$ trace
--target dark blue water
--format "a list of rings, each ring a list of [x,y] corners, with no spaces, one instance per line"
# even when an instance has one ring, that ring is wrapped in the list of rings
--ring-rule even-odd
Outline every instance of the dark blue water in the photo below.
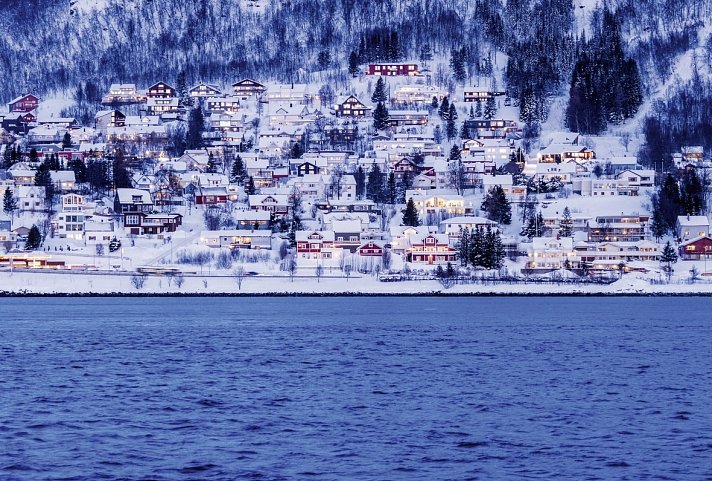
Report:
[[[693,298],[370,299],[0,299],[0,480],[96,480],[100,479],[211,480],[515,480],[712,479],[712,318],[709,299]]]

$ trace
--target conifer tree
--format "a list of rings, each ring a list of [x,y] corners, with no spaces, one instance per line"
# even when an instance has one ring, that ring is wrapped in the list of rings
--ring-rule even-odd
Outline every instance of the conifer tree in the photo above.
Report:
[[[197,106],[191,110],[189,117],[187,130],[186,131],[186,147],[189,149],[197,149],[202,148],[204,144],[203,142],[202,133],[204,129],[204,115],[201,107]]]
[[[256,188],[254,183],[254,179],[251,175],[248,179],[247,185],[245,187],[245,193],[248,195],[254,195],[256,192]]]
[[[417,227],[420,225],[420,221],[418,213],[412,197],[409,198],[407,203],[406,208],[403,212],[403,217],[402,221],[403,225],[408,226]]]
[[[564,208],[560,224],[560,228],[559,233],[561,237],[571,237],[572,233],[573,223],[570,210],[568,206]]]
[[[492,95],[487,98],[485,105],[484,111],[484,115],[485,119],[490,120],[495,117],[497,113],[497,109],[495,97]]]
[[[62,147],[66,149],[72,147],[72,140],[70,132],[66,132],[63,137],[62,143]]]
[[[677,262],[678,256],[671,244],[669,240],[662,250],[660,260],[661,264],[664,264],[664,269],[667,274],[669,280],[673,270],[672,265]]]
[[[246,176],[246,172],[243,160],[242,160],[241,156],[238,155],[233,162],[231,169],[230,179],[229,179],[231,183],[235,183],[240,185],[243,183]]]
[[[379,102],[374,110],[373,115],[374,120],[373,125],[374,125],[374,129],[379,130],[385,129],[389,124],[389,115],[388,111],[383,103]]]
[[[34,224],[29,231],[25,247],[28,250],[34,250],[40,247],[42,241],[42,237],[38,227]]]
[[[485,233],[483,227],[473,227],[470,236],[470,262],[474,267],[483,266],[484,262]]]
[[[353,51],[352,50],[349,56],[349,65],[348,69],[349,73],[352,77],[355,77],[358,72],[358,68],[359,64],[358,57],[357,53]]]
[[[432,110],[438,110],[439,108],[439,102],[437,96],[433,96],[432,100],[430,105]]]
[[[368,181],[366,187],[366,197],[378,203],[383,201],[383,175],[378,165],[374,165],[368,175]]]
[[[470,235],[470,231],[467,227],[460,229],[459,239],[457,247],[458,249],[458,257],[460,261],[461,266],[467,266],[470,262],[471,254]]]
[[[387,182],[386,190],[388,202],[390,204],[395,204],[396,202],[397,195],[396,182],[394,172],[390,172]]]
[[[366,178],[365,173],[362,167],[363,166],[359,166],[355,173],[354,177],[356,184],[356,195],[359,199],[363,197],[365,193],[366,182]]]
[[[450,103],[448,97],[449,96],[445,96],[442,101],[438,110],[438,114],[443,120],[447,120],[448,117],[450,112]]]
[[[211,151],[209,154],[208,162],[206,168],[206,173],[218,173],[218,163],[214,157],[213,153]]]
[[[487,214],[488,219],[492,220],[501,224],[511,224],[511,206],[501,186],[496,185],[486,194],[481,207]]]
[[[371,98],[372,102],[377,104],[380,103],[384,103],[388,100],[386,93],[385,86],[385,82],[382,76],[379,76]]]
[[[7,187],[4,192],[3,199],[3,210],[8,216],[14,217],[14,212],[18,209],[17,201],[13,195],[13,194],[9,187]]]

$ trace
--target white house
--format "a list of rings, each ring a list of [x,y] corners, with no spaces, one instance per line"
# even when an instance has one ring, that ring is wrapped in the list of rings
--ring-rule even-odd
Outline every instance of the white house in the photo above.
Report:
[[[678,216],[675,230],[676,236],[683,241],[702,236],[708,236],[709,234],[710,223],[708,217],[704,215],[698,215],[696,216]]]

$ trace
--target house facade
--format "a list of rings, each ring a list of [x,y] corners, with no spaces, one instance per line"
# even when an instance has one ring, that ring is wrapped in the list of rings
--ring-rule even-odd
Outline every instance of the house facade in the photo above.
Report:
[[[262,84],[251,79],[244,79],[232,85],[234,94],[240,98],[246,100],[250,98],[254,98],[259,97],[262,93],[266,91],[266,87]]]
[[[16,113],[31,112],[35,110],[39,105],[39,98],[36,96],[31,94],[27,94],[16,98],[8,103],[8,108],[10,113]]]
[[[684,260],[691,260],[712,259],[712,239],[708,235],[704,235],[686,241],[680,244],[679,249],[679,255]]]
[[[176,97],[176,89],[167,84],[163,82],[158,82],[147,89],[147,93],[146,94],[148,98],[171,98]]]
[[[335,105],[335,115],[338,117],[365,117],[369,113],[371,109],[353,95],[351,95],[343,99],[339,100]]]
[[[377,76],[415,76],[419,75],[418,66],[417,64],[403,63],[378,63],[374,64],[369,64],[366,71],[366,75]]]
[[[450,246],[448,236],[443,234],[430,234],[423,236],[416,235],[409,238],[410,244],[405,250],[406,260],[414,264],[437,265],[443,265],[449,262],[453,264],[456,260],[456,249]]]

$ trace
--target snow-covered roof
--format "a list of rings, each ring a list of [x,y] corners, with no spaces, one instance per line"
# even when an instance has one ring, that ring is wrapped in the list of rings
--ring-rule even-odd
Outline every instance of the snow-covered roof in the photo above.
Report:
[[[512,175],[507,174],[505,175],[486,175],[482,177],[483,186],[510,186],[513,184],[513,180]]]
[[[333,220],[331,223],[331,227],[334,232],[345,233],[360,233],[362,230],[362,225],[361,221],[357,220]]]
[[[333,242],[335,239],[335,235],[334,231],[318,231],[309,230],[305,231],[295,231],[295,240],[299,242],[300,241],[309,241],[315,239],[310,239],[311,235],[316,235],[320,236],[322,241],[327,242]]]
[[[200,238],[233,237],[271,237],[272,233],[270,230],[255,230],[235,229],[230,230],[201,231]]]
[[[677,221],[681,227],[696,226],[708,226],[710,225],[708,217],[703,215],[697,215],[695,216],[678,216]]]
[[[50,174],[52,182],[76,182],[75,172],[71,170],[63,170],[61,171],[50,171]]]
[[[140,197],[139,202],[143,204],[153,204],[152,200],[151,195],[148,191],[138,189],[128,188],[116,188],[116,194],[118,198],[120,203],[125,204],[131,204],[138,203],[133,199],[136,197]]]
[[[497,222],[488,219],[483,217],[477,216],[456,216],[444,220],[439,223],[446,225],[458,225],[462,224],[473,225],[497,225]]]
[[[234,220],[239,221],[269,221],[270,217],[270,212],[261,210],[260,211],[248,210],[242,211],[237,211],[232,214]]]

